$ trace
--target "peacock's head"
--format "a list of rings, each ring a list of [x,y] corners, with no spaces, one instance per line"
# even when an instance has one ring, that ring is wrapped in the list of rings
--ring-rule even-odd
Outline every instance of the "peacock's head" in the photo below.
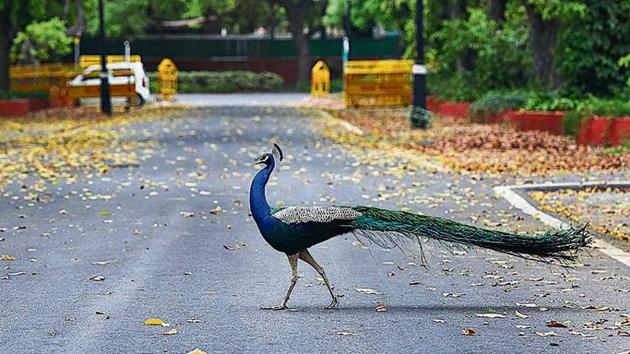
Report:
[[[283,153],[279,145],[275,143],[273,143],[272,153],[265,153],[256,158],[255,163],[256,164],[263,164],[268,166],[271,162],[275,160],[282,161],[283,159]]]

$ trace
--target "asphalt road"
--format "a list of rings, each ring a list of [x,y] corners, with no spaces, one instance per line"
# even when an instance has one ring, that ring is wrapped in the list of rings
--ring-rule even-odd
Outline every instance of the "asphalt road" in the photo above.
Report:
[[[414,253],[361,247],[352,236],[336,238],[313,248],[312,253],[326,271],[341,298],[338,310],[324,310],[330,301],[325,287],[313,271],[300,264],[300,279],[290,303],[294,311],[264,311],[258,307],[279,304],[290,281],[287,258],[264,243],[248,213],[248,187],[255,171],[251,161],[260,153],[269,150],[271,140],[280,142],[289,158],[268,188],[268,199],[287,204],[369,204],[392,208],[405,207],[470,223],[466,209],[495,216],[508,209],[508,204],[491,196],[491,189],[465,177],[410,170],[401,175],[378,172],[392,167],[383,162],[365,165],[339,147],[322,140],[307,114],[289,108],[219,107],[191,111],[187,118],[139,124],[134,130],[157,141],[154,154],[137,166],[115,168],[102,176],[83,176],[74,183],[50,186],[50,202],[28,201],[18,185],[6,188],[0,199],[1,254],[16,256],[15,261],[0,261],[0,353],[185,353],[197,347],[207,352],[424,352],[617,353],[630,350],[630,338],[621,335],[615,325],[630,314],[630,269],[596,251],[582,261],[586,265],[570,270],[527,262],[493,252],[451,253],[436,246],[428,246],[429,269],[421,267]],[[485,200],[469,201],[469,194],[483,187],[488,195]],[[538,228],[537,222],[523,215],[511,222]],[[160,318],[171,327],[143,325],[146,318]],[[546,321],[564,322],[569,328],[547,327]],[[393,199],[382,196],[410,189],[410,193]],[[405,202],[410,198],[432,200],[429,204]],[[386,312],[376,312],[377,304],[384,304]],[[475,331],[473,336],[462,335],[467,328]],[[175,328],[177,334],[162,334]]]
[[[308,99],[311,96],[307,93],[243,93],[221,94],[178,94],[176,103],[185,104],[191,106],[200,106],[205,107],[212,106],[217,107],[219,106],[224,107],[231,106],[235,107],[252,106],[286,106],[295,105],[304,100]]]

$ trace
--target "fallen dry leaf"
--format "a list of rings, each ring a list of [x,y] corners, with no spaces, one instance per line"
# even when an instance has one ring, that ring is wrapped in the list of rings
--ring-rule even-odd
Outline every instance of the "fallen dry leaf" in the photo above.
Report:
[[[517,301],[516,305],[519,307],[523,307],[532,308],[538,307],[538,305],[534,303],[518,303]]]
[[[176,328],[172,328],[166,332],[163,333],[163,335],[174,335],[178,333],[177,329]]]
[[[234,244],[224,244],[223,247],[228,250],[238,250],[242,248],[248,246],[244,243],[238,242]]]
[[[462,293],[452,293],[446,292],[441,295],[444,297],[450,297],[457,298],[462,296],[466,294]]]
[[[517,310],[515,310],[515,313],[516,317],[520,318],[521,319],[525,319],[529,318],[529,316],[522,313]]]
[[[354,333],[345,331],[338,331],[337,330],[336,335],[343,336],[355,336],[358,334]]]
[[[552,331],[550,332],[535,332],[537,335],[545,337],[550,336],[557,336],[559,335]]]
[[[378,291],[374,289],[366,288],[355,288],[355,290],[361,293],[371,295],[379,295],[384,293]]]
[[[499,318],[505,318],[505,315],[501,314],[493,313],[485,313],[483,314],[476,314],[477,317],[486,318],[492,318],[490,319]]]
[[[147,325],[157,325],[165,327],[169,326],[169,325],[159,318],[149,318],[144,320],[144,324]]]
[[[559,322],[551,320],[551,321],[544,322],[547,327],[562,328],[567,328],[567,326]]]
[[[473,329],[468,328],[461,331],[464,336],[473,336],[477,334],[477,332]]]
[[[90,263],[93,265],[106,265],[112,262],[112,261],[107,260],[109,261],[97,261]]]
[[[196,348],[186,354],[207,354],[206,352],[201,350],[201,349]]]
[[[14,256],[8,255],[0,255],[0,260],[7,261],[12,261],[16,259]]]

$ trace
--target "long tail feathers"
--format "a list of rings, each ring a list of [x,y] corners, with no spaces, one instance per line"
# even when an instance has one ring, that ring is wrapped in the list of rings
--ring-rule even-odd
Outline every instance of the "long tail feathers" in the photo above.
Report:
[[[563,263],[575,261],[579,251],[593,240],[585,225],[581,227],[549,232],[545,234],[534,236],[521,235],[485,229],[467,225],[441,218],[404,212],[363,206],[351,207],[364,215],[358,219],[353,221],[351,226],[360,234],[372,242],[382,246],[392,246],[400,247],[404,239],[411,239],[418,242],[422,246],[420,238],[425,237],[442,242],[464,246],[475,246],[490,249],[528,259],[545,262],[556,261]]]

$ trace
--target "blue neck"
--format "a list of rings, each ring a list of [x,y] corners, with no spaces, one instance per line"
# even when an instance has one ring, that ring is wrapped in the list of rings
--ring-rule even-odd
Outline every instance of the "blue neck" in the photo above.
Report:
[[[250,192],[250,208],[254,220],[258,223],[264,218],[270,215],[271,211],[269,204],[267,202],[265,194],[265,187],[275,166],[275,161],[270,155],[270,163],[264,168],[257,173],[251,185]]]

